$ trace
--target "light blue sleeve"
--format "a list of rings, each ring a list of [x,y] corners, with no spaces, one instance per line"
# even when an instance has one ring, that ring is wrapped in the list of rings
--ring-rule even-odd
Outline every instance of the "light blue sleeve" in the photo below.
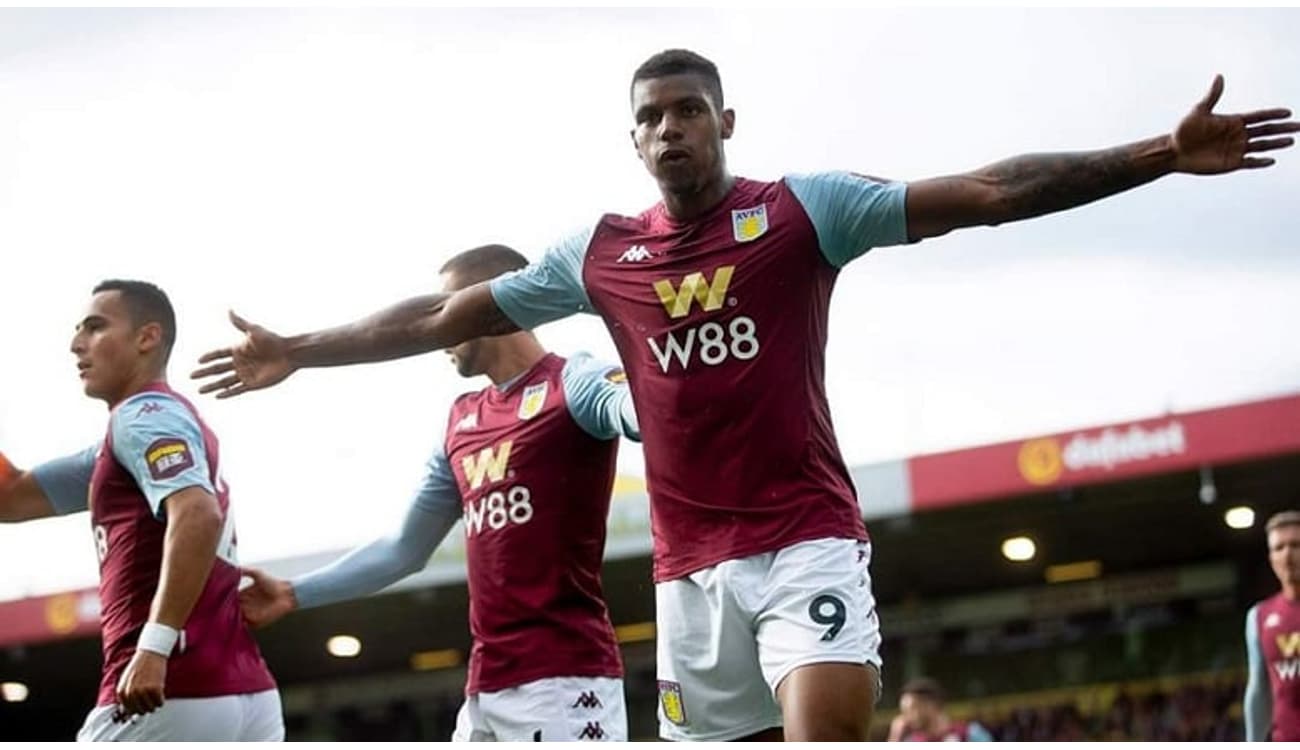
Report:
[[[1250,609],[1246,616],[1245,637],[1247,647],[1248,677],[1243,700],[1243,709],[1246,737],[1246,741],[1269,741],[1272,721],[1271,691],[1266,660],[1258,640],[1257,613],[1258,605]]]
[[[455,478],[442,448],[438,448],[427,464],[425,475],[411,500],[400,528],[396,533],[373,541],[352,551],[330,564],[291,580],[299,608],[310,608],[355,598],[375,592],[421,569],[461,515],[461,499]]]
[[[569,411],[576,423],[595,438],[607,440],[623,436],[640,442],[640,432],[625,372],[620,366],[598,361],[586,353],[578,353],[567,360],[562,371],[562,380]]]
[[[840,268],[872,248],[908,243],[905,205],[906,183],[881,181],[847,172],[829,172],[807,175],[788,175],[784,181],[802,205],[813,223],[823,256],[832,265]]]
[[[591,311],[591,304],[583,284],[582,271],[586,252],[595,230],[595,225],[565,237],[546,251],[541,260],[516,271],[497,277],[491,281],[489,287],[496,304],[507,317],[523,330],[530,330],[540,325],[577,313]]]
[[[979,742],[992,742],[994,739],[990,732],[980,724],[972,721],[968,723],[967,734],[968,741]]]
[[[96,456],[99,446],[92,446],[81,452],[40,464],[31,470],[34,479],[40,487],[56,513],[62,515],[87,510],[89,486]]]
[[[164,519],[163,500],[178,491],[196,486],[214,494],[202,431],[192,413],[176,399],[164,393],[149,392],[130,398],[115,409],[111,418],[114,457],[135,480],[155,516]]]

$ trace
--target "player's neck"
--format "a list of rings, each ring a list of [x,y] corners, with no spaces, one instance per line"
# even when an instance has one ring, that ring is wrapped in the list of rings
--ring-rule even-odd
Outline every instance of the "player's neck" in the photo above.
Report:
[[[144,391],[151,385],[158,383],[167,384],[166,373],[148,369],[132,376],[127,382],[120,395],[106,399],[110,411],[115,408],[122,402]]]
[[[546,355],[546,351],[532,336],[509,347],[504,348],[493,361],[484,374],[497,386],[510,382],[535,366]]]
[[[1300,601],[1300,586],[1283,583],[1281,589],[1281,591],[1284,597],[1290,601]]]
[[[689,222],[705,214],[718,205],[727,196],[735,182],[735,178],[724,170],[720,176],[692,191],[679,193],[661,189],[661,195],[666,211],[672,219],[678,222]]]

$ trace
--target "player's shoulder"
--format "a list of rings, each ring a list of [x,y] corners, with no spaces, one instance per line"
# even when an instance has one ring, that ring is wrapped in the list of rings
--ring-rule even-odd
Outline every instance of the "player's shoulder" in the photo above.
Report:
[[[114,426],[121,427],[180,419],[186,421],[195,421],[195,416],[186,402],[176,395],[168,392],[151,390],[135,394],[124,400],[113,409],[110,419]]]
[[[620,364],[598,358],[586,351],[578,351],[563,359],[562,375],[565,381],[599,380],[614,383],[620,383],[626,380],[625,372]]]

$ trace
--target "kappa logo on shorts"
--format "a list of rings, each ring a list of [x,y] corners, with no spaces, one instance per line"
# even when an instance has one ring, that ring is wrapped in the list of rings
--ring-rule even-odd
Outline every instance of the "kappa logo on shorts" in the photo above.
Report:
[[[588,722],[578,736],[578,740],[598,740],[603,739],[607,736],[605,732],[598,721],[596,722]]]
[[[194,466],[194,458],[188,445],[184,440],[177,438],[162,438],[149,445],[145,452],[145,458],[151,475],[155,482],[171,478]]]
[[[576,701],[572,704],[571,708],[580,708],[592,709],[604,706],[594,691],[584,691],[579,696]]]
[[[658,684],[661,707],[665,718],[672,723],[679,726],[685,726],[687,722],[684,706],[681,684],[673,681],[659,680]]]

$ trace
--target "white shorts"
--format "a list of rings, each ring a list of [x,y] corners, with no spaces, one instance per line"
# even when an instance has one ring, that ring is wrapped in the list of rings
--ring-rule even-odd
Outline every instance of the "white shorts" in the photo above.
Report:
[[[784,724],[774,695],[784,677],[798,667],[818,663],[881,664],[879,653],[881,638],[869,573],[871,545],[857,540],[828,538],[794,544],[776,551],[723,562],[679,579],[656,584],[660,737],[670,740],[728,741]]]
[[[283,741],[285,733],[279,690],[271,689],[263,692],[205,698],[168,698],[161,707],[148,714],[134,716],[124,721],[114,721],[118,705],[98,706],[90,712],[76,738],[78,742],[125,741]]]
[[[496,692],[483,692],[467,697],[458,714],[452,741],[627,741],[627,721],[622,679],[603,677],[557,677],[538,680]]]

